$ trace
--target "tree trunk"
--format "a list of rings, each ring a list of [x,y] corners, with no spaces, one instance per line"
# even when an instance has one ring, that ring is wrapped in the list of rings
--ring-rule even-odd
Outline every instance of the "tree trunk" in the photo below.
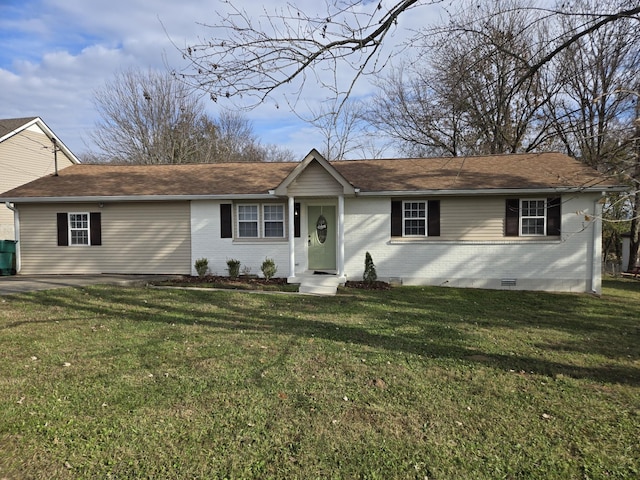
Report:
[[[635,182],[636,191],[634,197],[634,202],[633,215],[631,225],[630,253],[627,267],[627,271],[633,270],[636,266],[640,245],[640,193],[638,182]]]
[[[627,268],[627,271],[631,271],[636,267],[640,246],[640,94],[640,90],[637,85],[635,94],[639,97],[636,101],[635,136],[634,140],[635,144],[635,170],[633,173],[634,203],[632,216],[629,260]]]

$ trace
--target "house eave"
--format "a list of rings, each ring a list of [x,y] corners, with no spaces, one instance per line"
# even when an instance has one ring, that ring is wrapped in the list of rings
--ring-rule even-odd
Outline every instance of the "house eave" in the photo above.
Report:
[[[628,190],[628,187],[618,186],[597,186],[593,187],[563,187],[541,188],[520,188],[497,189],[434,189],[407,191],[403,190],[397,191],[360,191],[356,196],[363,197],[382,197],[397,196],[408,197],[431,196],[465,196],[480,195],[484,196],[497,195],[530,195],[553,194],[586,193],[599,193],[603,194],[617,192],[622,192]]]
[[[591,187],[564,187],[516,189],[476,189],[456,190],[438,189],[407,191],[402,190],[376,191],[355,191],[355,197],[413,197],[436,196],[452,196],[531,195],[586,193],[598,193],[602,195],[627,191],[628,186],[595,186]],[[278,198],[286,198],[286,195],[277,195],[277,192],[272,191],[262,194],[230,194],[216,195],[212,194],[206,195],[135,195],[113,196],[68,196],[56,197],[52,196],[40,197],[0,197],[0,202],[7,202],[16,204],[37,203],[46,203],[133,202],[188,201],[201,200],[264,200]]]
[[[100,202],[104,203],[111,202],[134,202],[179,201],[208,200],[255,200],[274,199],[273,195],[267,194],[227,194],[223,195],[139,195],[117,196],[78,196],[56,197],[6,197],[0,199],[3,202],[8,202],[16,204],[35,203],[77,203]]]

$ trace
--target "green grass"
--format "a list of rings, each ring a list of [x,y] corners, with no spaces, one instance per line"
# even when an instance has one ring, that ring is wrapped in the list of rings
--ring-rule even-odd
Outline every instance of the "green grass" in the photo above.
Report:
[[[541,478],[627,479],[640,477],[640,281],[607,280],[603,296],[411,287],[382,291],[347,290],[332,298],[234,292],[170,290],[100,286],[0,297],[0,478],[118,478],[313,478],[422,479]]]

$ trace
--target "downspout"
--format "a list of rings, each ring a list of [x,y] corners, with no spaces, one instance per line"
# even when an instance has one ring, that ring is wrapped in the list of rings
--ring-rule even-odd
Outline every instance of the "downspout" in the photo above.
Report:
[[[18,209],[9,202],[5,202],[5,206],[10,210],[14,212],[14,235],[16,243],[16,253],[15,251],[16,259],[16,273],[19,273],[21,269],[20,239],[20,228],[19,213]]]
[[[340,194],[338,197],[338,266],[338,278],[343,279],[346,277],[345,272],[345,228],[344,224],[345,218],[344,210],[345,206],[344,201],[344,195]]]
[[[602,210],[601,199],[594,200],[594,217],[592,235],[592,248],[591,283],[590,287],[591,293],[599,295],[601,294],[601,285],[602,279],[601,277],[602,267]]]

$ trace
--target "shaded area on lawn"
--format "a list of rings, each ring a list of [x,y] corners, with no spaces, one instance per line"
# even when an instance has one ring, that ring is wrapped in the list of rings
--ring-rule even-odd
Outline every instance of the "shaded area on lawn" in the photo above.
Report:
[[[251,295],[243,292],[191,291],[100,286],[9,296],[0,304],[0,478],[399,478],[414,479],[479,478],[636,478],[640,467],[636,444],[640,418],[638,394],[640,291],[619,289],[614,281],[602,296],[406,287],[383,291],[348,290],[329,298],[288,295]]]
[[[449,358],[487,365],[506,371],[514,370],[550,376],[562,375],[611,383],[640,384],[640,370],[633,366],[616,365],[616,359],[639,359],[638,307],[633,308],[582,294],[554,294],[535,292],[491,291],[429,287],[404,287],[385,292],[359,292],[328,298],[299,297],[287,298],[272,296],[258,300],[233,292],[180,291],[177,295],[193,308],[177,308],[166,293],[130,288],[110,289],[107,294],[111,305],[105,307],[102,296],[105,292],[99,286],[83,289],[83,302],[77,302],[65,289],[32,298],[42,306],[70,309],[78,313],[76,318],[34,319],[28,322],[60,322],[126,313],[130,320],[168,324],[195,324],[230,331],[239,330],[261,334],[277,333],[367,346],[431,358]],[[531,340],[522,340],[524,348],[506,351],[499,345],[495,347],[476,343],[479,334],[491,330],[507,337],[514,331],[530,332]],[[559,361],[565,354],[599,355],[611,361],[606,364],[582,365]],[[548,333],[538,338],[543,330],[558,331],[557,338],[550,338]],[[631,285],[616,283],[615,287],[637,292]],[[333,317],[346,315],[355,318],[354,323]],[[22,322],[8,323],[3,328],[18,327]],[[209,305],[213,308],[200,309],[197,305]],[[31,296],[24,296],[19,300],[28,302]]]

